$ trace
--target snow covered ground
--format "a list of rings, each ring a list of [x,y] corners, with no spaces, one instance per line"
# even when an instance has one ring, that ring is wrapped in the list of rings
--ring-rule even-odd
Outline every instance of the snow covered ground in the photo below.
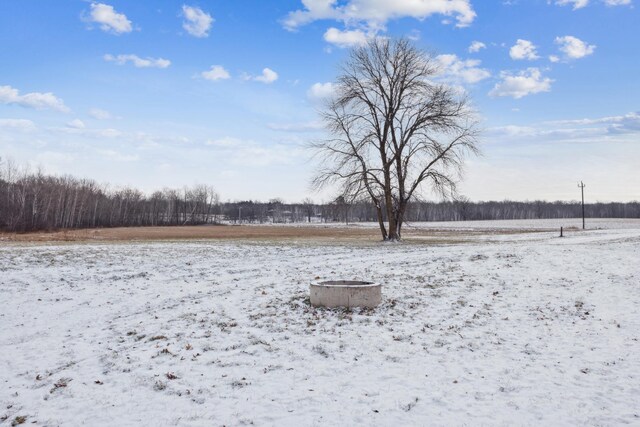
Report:
[[[495,240],[433,246],[418,243],[341,245],[298,243],[173,242],[64,244],[5,244],[0,247],[0,424],[9,426],[18,416],[37,425],[503,425],[640,425],[640,228],[575,232],[561,240],[555,232],[497,235]],[[323,310],[307,305],[308,283],[321,279],[371,279],[383,283],[384,303],[371,311]]]
[[[504,220],[468,221],[443,221],[421,222],[409,222],[404,225],[404,230],[409,231],[417,229],[482,231],[491,230],[559,230],[561,226],[565,229],[582,229],[582,218],[559,218],[557,219]],[[585,225],[586,230],[609,229],[640,229],[640,219],[604,218],[587,218]],[[378,222],[350,222],[347,226],[344,222],[280,223],[267,223],[260,224],[243,224],[250,225],[293,227],[331,227],[378,228]]]
[[[407,227],[464,230],[489,230],[512,229],[551,230],[559,230],[561,226],[565,229],[573,228],[582,229],[582,218],[561,218],[557,219],[510,220],[468,221],[426,222],[409,223]],[[587,230],[604,229],[640,229],[640,219],[600,218],[587,218],[584,225]]]

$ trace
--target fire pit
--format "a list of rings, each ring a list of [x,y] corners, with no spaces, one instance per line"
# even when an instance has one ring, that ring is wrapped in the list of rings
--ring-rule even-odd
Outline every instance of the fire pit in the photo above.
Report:
[[[331,308],[338,307],[363,307],[372,308],[377,306],[381,301],[381,285],[372,282],[356,281],[328,281],[310,284],[310,301],[313,306],[318,306]]]

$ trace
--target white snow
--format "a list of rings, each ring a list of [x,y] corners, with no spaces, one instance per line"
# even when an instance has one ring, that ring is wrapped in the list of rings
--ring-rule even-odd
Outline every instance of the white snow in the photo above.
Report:
[[[0,244],[0,416],[6,426],[19,415],[38,425],[433,425],[597,425],[640,424],[640,228],[610,230],[575,232],[563,240],[554,232],[494,236],[492,241],[478,240],[462,244],[425,245],[421,243],[341,245],[303,243],[197,242],[93,244]],[[374,280],[383,284],[384,303],[373,311],[315,310],[306,303],[309,282],[322,279]]]
[[[562,226],[565,230],[582,229],[582,218],[559,218],[555,219],[502,220],[450,221],[408,222],[403,225],[403,230],[408,231],[416,229],[452,230],[486,231],[497,230],[555,230],[559,231]],[[587,218],[585,224],[586,230],[613,229],[640,229],[640,219],[632,218]],[[243,225],[266,226],[307,227],[336,228],[348,227],[353,228],[379,228],[378,222],[350,222],[346,224],[342,222],[314,222],[308,223],[304,222],[292,223],[267,223],[243,223]]]

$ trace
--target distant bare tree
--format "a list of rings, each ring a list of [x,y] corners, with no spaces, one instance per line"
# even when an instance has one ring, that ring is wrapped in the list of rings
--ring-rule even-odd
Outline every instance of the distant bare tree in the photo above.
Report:
[[[454,201],[457,213],[457,220],[465,221],[469,219],[471,207],[471,203],[470,199],[465,196],[458,196]]]
[[[368,197],[376,208],[379,227],[384,240],[399,240],[408,202],[425,186],[442,195],[455,194],[457,180],[461,173],[465,153],[478,153],[476,122],[467,97],[451,87],[433,81],[439,70],[433,56],[416,48],[407,40],[374,39],[365,46],[354,48],[344,64],[336,85],[336,94],[321,113],[331,137],[312,145],[321,159],[321,166],[314,181],[316,188],[339,183],[343,198],[353,200],[364,195]]]
[[[303,199],[302,204],[304,208],[304,210],[307,216],[308,221],[310,224],[312,215],[314,215],[314,210],[315,206],[313,201],[312,199],[307,197],[308,198]]]

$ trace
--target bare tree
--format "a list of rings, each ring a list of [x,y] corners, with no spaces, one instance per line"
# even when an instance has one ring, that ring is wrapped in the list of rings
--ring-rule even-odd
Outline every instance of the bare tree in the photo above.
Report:
[[[478,153],[476,122],[467,97],[458,90],[433,81],[439,70],[434,57],[416,48],[407,40],[374,39],[365,46],[354,48],[343,65],[336,86],[336,94],[321,113],[330,137],[312,145],[321,159],[321,166],[314,181],[316,188],[338,184],[345,200],[367,196],[376,208],[379,227],[384,240],[399,240],[408,202],[426,187],[442,195],[455,194],[457,180],[461,173],[465,153]]]
[[[311,223],[311,217],[315,214],[314,209],[315,209],[315,205],[312,199],[308,197],[304,199],[303,198],[302,204],[307,217],[309,223]]]

